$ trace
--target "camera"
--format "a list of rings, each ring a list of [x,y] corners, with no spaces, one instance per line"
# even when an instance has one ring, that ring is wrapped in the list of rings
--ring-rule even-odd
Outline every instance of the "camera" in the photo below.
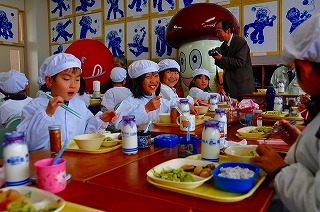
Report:
[[[217,53],[222,54],[222,52],[220,48],[221,47],[216,47],[216,48],[209,50],[208,53],[209,56],[216,56],[219,55],[215,52],[219,52]]]

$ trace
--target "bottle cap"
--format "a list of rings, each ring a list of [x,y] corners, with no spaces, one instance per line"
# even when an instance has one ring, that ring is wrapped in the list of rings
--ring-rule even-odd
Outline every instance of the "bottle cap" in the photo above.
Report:
[[[49,128],[47,129],[52,130],[59,130],[61,128],[60,125],[52,125],[47,127]]]

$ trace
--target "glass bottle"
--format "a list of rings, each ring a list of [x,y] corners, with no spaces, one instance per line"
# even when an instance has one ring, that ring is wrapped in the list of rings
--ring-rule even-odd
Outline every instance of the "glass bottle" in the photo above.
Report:
[[[275,89],[272,85],[271,87],[267,88],[266,95],[266,110],[269,111],[273,111],[274,107],[274,101],[276,93]]]
[[[253,111],[254,115],[254,126],[262,126],[262,110],[255,110]]]
[[[48,127],[50,140],[50,147],[51,153],[58,153],[60,151],[61,147],[61,136],[60,125],[52,125]]]
[[[222,108],[217,108],[215,111],[216,113],[213,119],[214,120],[221,122],[223,124],[224,138],[227,139],[227,122],[226,109]],[[223,143],[222,145],[224,145]]]
[[[279,84],[279,86],[278,90],[279,88],[278,92],[280,93],[284,93],[285,92],[285,88],[284,81],[282,80],[280,80],[278,86]]]
[[[10,132],[4,134],[4,140],[2,144],[3,146],[3,158],[5,173],[6,186],[18,186],[27,184],[30,182],[29,161],[29,156],[28,147],[24,139],[24,134],[19,132],[14,131]]]
[[[283,109],[283,100],[281,95],[276,95],[274,101],[274,111],[279,111],[280,113]]]
[[[191,114],[190,113],[190,110],[189,103],[187,98],[183,98],[179,100],[180,104],[179,105],[180,111],[181,109],[182,114],[187,115]]]
[[[132,154],[136,154],[138,150],[138,143],[137,132],[137,128],[134,115],[130,115],[128,116],[123,116],[122,119],[122,127],[121,131],[122,135],[122,150],[124,154],[128,154],[128,155]]]
[[[210,112],[215,112],[215,109],[219,108],[218,107],[219,98],[219,94],[211,94],[210,97]]]
[[[202,132],[201,153],[202,160],[205,160],[215,162],[219,162],[220,148],[220,143],[219,145],[220,139],[220,132],[219,121],[213,120],[205,120],[204,123],[204,127]]]

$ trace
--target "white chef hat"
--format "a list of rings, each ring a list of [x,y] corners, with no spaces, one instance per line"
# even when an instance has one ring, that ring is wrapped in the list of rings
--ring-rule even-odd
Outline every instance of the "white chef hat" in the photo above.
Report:
[[[120,67],[115,67],[111,70],[110,77],[113,82],[122,82],[126,77],[126,72],[127,74],[126,70]]]
[[[320,53],[319,48],[320,50],[320,14],[315,14],[311,18],[307,20],[295,29],[287,41],[284,47],[283,52],[283,56],[284,64],[289,64],[296,59],[302,60],[306,60],[319,63],[320,61]]]
[[[2,73],[0,79],[0,89],[4,91],[5,93],[12,94],[17,93],[24,90],[25,88],[28,84],[28,80],[25,75],[25,74],[18,72],[20,71],[13,70],[11,70],[7,72]]]
[[[72,54],[64,53],[60,53],[52,56],[51,59],[43,61],[47,63],[46,64],[44,68],[44,76],[53,76],[59,73],[64,70],[71,68],[80,68],[81,73],[82,72],[81,65],[81,61],[73,55]]]
[[[131,78],[136,78],[144,74],[152,72],[158,72],[159,68],[158,64],[152,61],[148,60],[140,60],[133,62],[128,68],[128,73]]]
[[[165,70],[169,69],[173,69],[174,68],[178,70],[179,73],[180,71],[180,66],[175,60],[171,59],[163,59],[165,60],[161,60],[158,64],[159,68],[159,72]]]
[[[45,84],[45,76],[47,76],[46,73],[48,69],[48,65],[52,59],[53,58],[56,56],[54,55],[47,57],[42,64],[39,69],[39,75],[37,80],[38,86],[39,84],[41,86]]]
[[[208,70],[204,69],[195,69],[192,74],[193,78],[194,77],[198,75],[204,75],[208,77],[210,79],[211,79],[211,75]]]

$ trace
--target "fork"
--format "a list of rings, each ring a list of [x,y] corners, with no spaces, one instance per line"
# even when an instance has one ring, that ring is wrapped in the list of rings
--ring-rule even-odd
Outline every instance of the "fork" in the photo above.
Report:
[[[286,130],[286,128],[281,125],[279,126],[274,128],[266,138],[265,140],[267,140],[274,137],[276,135],[277,135]],[[288,122],[292,125],[295,125],[296,123],[296,121],[294,120],[292,120]]]

